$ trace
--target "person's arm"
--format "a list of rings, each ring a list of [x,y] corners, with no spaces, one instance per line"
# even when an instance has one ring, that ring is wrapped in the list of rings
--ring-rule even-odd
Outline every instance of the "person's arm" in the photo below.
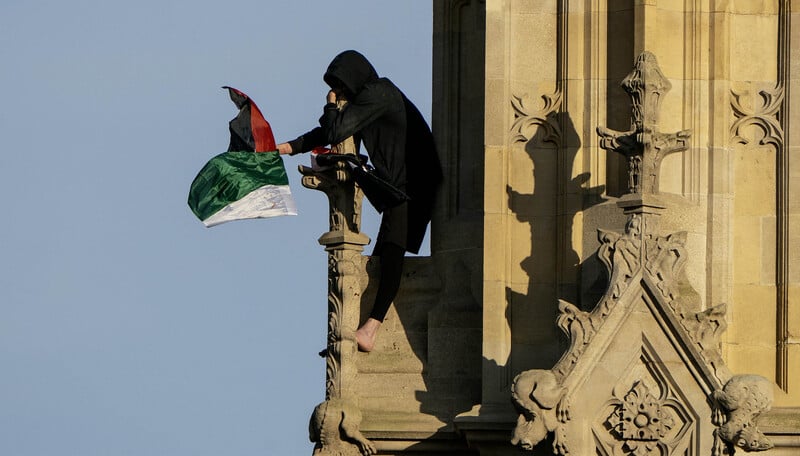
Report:
[[[281,143],[277,145],[277,149],[279,153],[279,154],[283,155],[292,153],[292,149],[290,144],[288,143]]]
[[[309,151],[317,147],[332,144],[338,144],[359,131],[364,127],[382,115],[386,110],[388,97],[378,89],[371,88],[363,90],[357,97],[355,101],[349,102],[341,111],[337,105],[337,92],[330,90],[326,98],[327,102],[323,109],[323,114],[319,120],[320,126],[289,142],[278,144],[278,149],[281,154],[295,154]]]
[[[278,144],[277,147],[279,153],[283,155],[288,154],[292,155],[307,152],[317,147],[328,144],[325,140],[320,127],[317,127],[291,141]]]

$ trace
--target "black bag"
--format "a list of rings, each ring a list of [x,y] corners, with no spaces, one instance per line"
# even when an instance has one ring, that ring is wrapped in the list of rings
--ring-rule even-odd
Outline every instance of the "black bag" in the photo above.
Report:
[[[351,172],[354,179],[364,193],[366,197],[376,210],[380,213],[387,209],[398,205],[410,199],[405,193],[377,175],[374,169],[358,156],[350,154],[331,154],[320,154],[316,158],[318,164],[324,166],[333,164],[337,162],[342,162],[346,163]]]

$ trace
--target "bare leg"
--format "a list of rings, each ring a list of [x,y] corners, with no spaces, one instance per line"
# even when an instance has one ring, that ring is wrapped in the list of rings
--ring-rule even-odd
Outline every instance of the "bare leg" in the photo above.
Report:
[[[356,338],[359,350],[365,352],[370,352],[374,347],[378,329],[381,327],[382,322],[373,318],[369,318],[356,332]]]
[[[370,352],[373,348],[378,331],[389,307],[397,294],[401,280],[405,250],[401,247],[388,242],[383,248],[380,255],[380,278],[375,302],[369,318],[356,332],[356,337],[360,351]]]

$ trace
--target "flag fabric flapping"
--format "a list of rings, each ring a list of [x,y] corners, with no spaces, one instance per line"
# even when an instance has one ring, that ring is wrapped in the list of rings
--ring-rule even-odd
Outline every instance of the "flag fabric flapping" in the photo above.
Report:
[[[228,151],[213,158],[204,166],[191,184],[188,203],[194,214],[208,227],[235,220],[273,217],[283,215],[296,215],[297,211],[289,186],[288,179],[282,159],[277,151],[271,128],[254,102],[244,92],[225,86],[232,100],[239,109],[239,113],[229,124],[231,138]]]
[[[189,205],[197,217],[208,227],[235,220],[272,217],[283,215],[296,215],[297,211],[289,188],[288,179],[282,160],[277,152],[255,153],[251,152],[229,151],[216,156],[206,164],[192,183],[189,195]]]

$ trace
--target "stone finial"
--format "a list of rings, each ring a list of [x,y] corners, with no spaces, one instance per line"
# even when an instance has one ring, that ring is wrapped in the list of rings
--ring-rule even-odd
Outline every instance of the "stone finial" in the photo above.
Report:
[[[663,74],[658,65],[656,57],[651,52],[643,52],[637,59],[634,69],[622,80],[621,85],[632,100],[632,122],[637,132],[656,131],[658,124],[663,97],[673,86]]]
[[[631,130],[624,132],[615,131],[604,127],[598,127],[597,131],[601,139],[600,144],[601,148],[624,155],[627,159],[629,175],[628,192],[636,194],[656,194],[659,190],[659,176],[661,160],[668,154],[685,150],[691,134],[689,130],[683,130],[676,133],[666,134],[659,131],[658,124],[663,97],[671,88],[671,84],[661,71],[654,55],[649,52],[643,52],[637,59],[634,69],[620,84],[632,99],[632,119]]]

